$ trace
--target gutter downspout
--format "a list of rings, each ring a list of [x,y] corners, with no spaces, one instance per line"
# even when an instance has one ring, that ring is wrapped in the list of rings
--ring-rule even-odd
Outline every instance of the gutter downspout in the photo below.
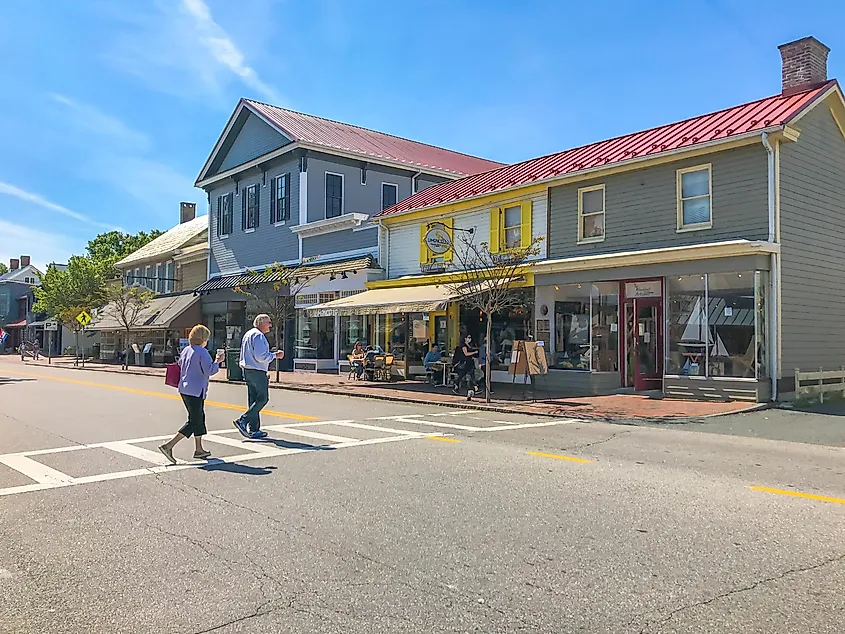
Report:
[[[778,349],[779,351],[778,332],[777,290],[779,286],[778,271],[778,256],[773,252],[770,256],[770,286],[768,294],[769,316],[768,321],[769,331],[768,335],[769,341],[768,347],[770,352],[771,401],[776,402],[778,397],[777,387],[779,368]],[[776,186],[775,151],[770,142],[768,132],[762,132],[762,142],[768,154],[768,242],[775,244],[777,240],[776,229]]]

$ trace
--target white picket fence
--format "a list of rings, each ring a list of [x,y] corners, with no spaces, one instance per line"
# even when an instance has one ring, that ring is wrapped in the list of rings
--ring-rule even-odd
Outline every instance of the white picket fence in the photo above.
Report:
[[[801,372],[797,367],[795,371],[795,387],[796,399],[818,395],[819,401],[823,403],[825,394],[828,393],[840,393],[845,398],[845,367],[839,370],[808,372]]]

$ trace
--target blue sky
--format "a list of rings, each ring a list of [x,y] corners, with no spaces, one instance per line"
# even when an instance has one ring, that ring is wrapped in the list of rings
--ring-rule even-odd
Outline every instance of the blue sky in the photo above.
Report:
[[[0,108],[0,261],[28,253],[38,265],[82,252],[88,239],[112,227],[130,231],[168,228],[177,222],[179,200],[194,200],[205,211],[205,196],[192,184],[238,99],[244,96],[502,161],[517,161],[778,93],[780,84],[779,44],[811,34],[830,46],[829,75],[836,78],[845,65],[845,3],[805,1],[800,12],[782,0],[684,0],[611,0],[584,3],[486,0],[407,2],[248,0],[69,0],[45,1],[7,0],[0,15],[0,58],[4,60]]]

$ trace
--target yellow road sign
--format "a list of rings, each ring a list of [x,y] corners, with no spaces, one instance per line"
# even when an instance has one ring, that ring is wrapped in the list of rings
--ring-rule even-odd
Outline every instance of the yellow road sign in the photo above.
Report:
[[[76,320],[84,327],[88,325],[92,320],[91,315],[87,311],[83,311],[76,316]]]

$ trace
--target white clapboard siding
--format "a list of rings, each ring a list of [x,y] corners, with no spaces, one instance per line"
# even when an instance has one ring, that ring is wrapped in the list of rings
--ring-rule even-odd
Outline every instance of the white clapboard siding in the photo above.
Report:
[[[438,216],[433,216],[421,221],[417,220],[406,224],[392,225],[389,231],[389,275],[390,279],[420,273],[420,224],[446,218],[453,218],[455,228],[465,229],[474,228],[476,242],[488,241],[490,232],[490,204],[476,209]],[[532,206],[532,229],[533,237],[545,237],[547,226],[547,192],[541,192],[531,196]],[[515,196],[497,203],[496,206],[524,200],[524,196]],[[547,247],[545,239],[540,245],[540,252],[536,258],[541,259],[546,257]],[[464,233],[455,231],[456,247],[460,245]]]

